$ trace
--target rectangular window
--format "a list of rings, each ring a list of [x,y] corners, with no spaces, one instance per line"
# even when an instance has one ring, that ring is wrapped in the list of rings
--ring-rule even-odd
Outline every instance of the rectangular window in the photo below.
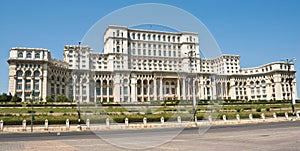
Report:
[[[25,87],[26,90],[30,90],[31,89],[31,85],[30,84],[26,84]]]
[[[35,90],[39,90],[39,85],[37,84],[35,84],[34,87]]]
[[[96,95],[100,95],[100,88],[96,88]]]
[[[22,88],[22,84],[17,84],[17,90],[21,90]]]

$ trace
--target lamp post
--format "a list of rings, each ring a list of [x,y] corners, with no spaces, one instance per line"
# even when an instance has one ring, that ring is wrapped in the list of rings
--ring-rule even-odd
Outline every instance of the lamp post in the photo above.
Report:
[[[80,100],[77,100],[78,104],[78,110],[77,108],[78,118],[78,127],[81,131],[81,123],[80,119],[81,121],[80,110]],[[80,70],[80,59],[81,48],[80,44],[81,46],[81,41],[79,41],[79,45],[78,58],[78,70]],[[77,77],[78,79],[79,77],[79,73]],[[78,71],[77,72],[78,74]],[[79,81],[80,83],[80,80]],[[80,88],[79,89],[80,91]]]
[[[293,99],[293,93],[292,82],[294,78],[292,77],[291,76],[291,70],[290,72],[291,68],[291,62],[292,64],[295,60],[296,62],[296,58],[288,59],[288,58],[284,60],[282,58],[281,60],[286,62],[286,63],[288,67],[288,78],[286,79],[289,84],[290,89],[291,101],[292,111],[293,115],[295,115],[295,111],[294,104],[295,103]]]
[[[193,106],[192,111],[194,123],[196,120],[195,118],[196,114],[196,100],[195,93],[194,82],[194,78],[192,74],[193,73],[192,70],[192,65],[193,65],[192,63],[195,56],[197,56],[196,52],[192,50],[190,51],[186,53],[184,53],[188,56],[189,60],[190,72],[189,80],[190,78],[190,83],[192,90]]]
[[[35,92],[33,88],[32,92],[31,105],[31,134],[33,131],[33,122],[34,118],[33,109],[33,101]]]

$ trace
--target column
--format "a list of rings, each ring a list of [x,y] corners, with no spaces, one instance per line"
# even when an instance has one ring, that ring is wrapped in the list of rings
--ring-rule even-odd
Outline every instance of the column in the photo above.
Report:
[[[76,88],[77,90],[76,83],[76,77],[73,78],[73,84],[72,82],[73,86],[73,101],[79,101],[77,100],[76,99]]]
[[[21,97],[23,102],[27,101],[25,99],[25,84],[26,78],[24,75],[22,78],[22,96]]]
[[[39,78],[39,100],[40,98],[44,99],[43,95],[42,97],[43,93],[42,84],[43,79],[41,75]]]
[[[203,99],[208,99],[207,90],[207,86],[204,86],[204,92],[205,98]]]
[[[79,97],[79,102],[80,102],[84,101],[82,99],[82,77],[80,77],[79,82],[79,95],[78,99]]]
[[[293,98],[294,100],[298,98],[297,91],[296,83],[296,79],[293,80],[295,81],[292,85],[294,86],[292,86],[294,94],[293,92]]]
[[[121,81],[120,76],[120,75],[121,74],[117,73],[114,78],[113,81],[113,90],[114,102],[120,102],[121,93],[120,90],[121,84],[120,79]]]
[[[86,102],[90,102],[90,81],[89,74],[87,78],[86,89],[86,100],[87,98]]]
[[[102,104],[103,100],[103,79],[100,79],[100,101]]]
[[[216,78],[214,76],[213,79],[215,79],[214,82],[211,82],[211,93],[212,91],[211,95],[213,99],[216,99],[216,80],[215,82]]]
[[[131,97],[130,95],[131,99],[131,102],[136,102],[137,101],[136,96],[136,91],[137,93],[136,89],[137,91],[136,84],[136,79],[132,78],[130,80],[130,89],[131,93],[130,91]]]
[[[227,86],[227,82],[223,83],[226,85],[224,86],[225,92],[225,99],[228,99],[228,93]],[[248,96],[248,91],[247,94]],[[246,85],[246,87],[247,87],[247,86]],[[247,92],[247,89],[246,90]]]
[[[163,97],[163,85],[162,76],[160,79],[160,100],[164,100]]]
[[[150,83],[148,78],[147,80],[147,90],[148,102],[150,101]]]
[[[120,80],[122,81],[120,84],[121,94],[121,98],[120,102],[124,102],[124,87],[127,87],[125,86],[124,85],[124,79]]]
[[[127,93],[128,102],[131,102],[131,87],[128,83],[127,88],[128,92],[127,90],[128,95]]]
[[[94,79],[94,103],[98,102],[97,101],[97,95],[96,91],[97,87],[97,81],[96,83],[97,79]]]
[[[105,81],[107,81],[106,89],[107,91],[106,97],[107,95],[106,101],[109,102],[109,100],[110,94],[109,96],[110,92],[110,79]]]
[[[196,97],[195,84],[195,80],[191,81],[193,82],[192,87],[192,96],[193,98],[192,97],[193,101],[193,106],[196,106]]]
[[[189,84],[187,86],[188,90],[187,95],[188,100],[191,100],[191,87],[190,82],[191,84],[191,79],[189,77],[188,81],[189,80],[187,84]]]
[[[220,86],[221,92],[221,99],[224,99],[223,88],[223,83],[222,81]],[[242,95],[244,95],[243,93]]]
[[[180,79],[178,77],[177,82],[177,99],[180,100],[181,100],[180,91]]]
[[[183,94],[182,92],[183,96],[183,100],[186,100],[186,78],[184,78],[182,79],[183,85],[183,89],[182,87],[183,91],[182,90]]]
[[[204,86],[205,83],[203,77],[200,77],[200,91],[199,89],[200,93],[200,99],[205,99]]]
[[[274,77],[275,89],[275,96],[276,100],[282,100],[283,98],[282,99],[282,94],[281,79],[281,75],[279,74],[277,74],[272,77]]]
[[[154,96],[154,100],[157,101],[157,82],[155,77],[154,79],[154,90],[153,88]]]
[[[142,79],[141,82],[141,92],[142,98],[141,102],[144,102],[144,79]]]

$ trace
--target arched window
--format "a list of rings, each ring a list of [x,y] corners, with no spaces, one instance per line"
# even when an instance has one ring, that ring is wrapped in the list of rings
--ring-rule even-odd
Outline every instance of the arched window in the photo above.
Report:
[[[18,54],[18,58],[23,58],[23,53],[21,52],[19,53]]]
[[[26,58],[32,58],[32,54],[31,53],[27,53],[26,56]]]
[[[250,85],[254,85],[254,82],[252,81],[251,80]]]
[[[35,71],[34,74],[35,77],[37,77],[41,74],[40,73],[39,71]]]
[[[258,81],[256,81],[256,85],[259,85],[261,83]]]
[[[124,79],[124,81],[123,81],[126,86],[128,83],[128,79]]]
[[[266,84],[265,80],[262,80],[261,83],[262,85]]]
[[[35,58],[40,58],[40,53],[36,53],[35,56]]]
[[[23,73],[22,71],[17,71],[17,77],[22,77]]]
[[[31,76],[31,71],[26,71],[25,74],[26,78],[27,77]]]

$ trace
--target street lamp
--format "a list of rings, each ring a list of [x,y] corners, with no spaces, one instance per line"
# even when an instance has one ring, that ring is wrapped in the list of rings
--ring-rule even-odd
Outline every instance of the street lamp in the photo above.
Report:
[[[31,103],[31,134],[33,131],[33,122],[34,118],[33,109],[33,103],[35,92],[33,88],[32,93],[32,97],[30,101]]]
[[[291,101],[292,111],[293,115],[295,115],[295,111],[294,104],[295,103],[293,99],[293,93],[292,82],[294,78],[292,76],[291,78],[290,68],[291,70],[291,65],[295,60],[296,62],[296,58],[293,57],[292,59],[288,59],[288,58],[284,60],[282,58],[281,60],[286,62],[286,63],[288,67],[288,78],[286,79],[289,84],[290,89]]]
[[[81,120],[80,111],[80,102],[81,101],[77,100],[78,106],[78,111],[77,109],[78,117],[78,128],[81,129],[81,123],[80,118]],[[81,41],[79,41],[79,45],[78,58],[78,69],[79,71],[80,67],[80,58],[81,48],[80,44],[81,46]],[[78,79],[79,75],[79,73],[77,77]],[[77,74],[78,72],[77,70]]]
[[[196,54],[196,52],[192,50],[190,51],[186,53],[185,53],[188,57],[189,58],[190,74],[189,78],[190,80],[190,84],[192,89],[193,105],[192,113],[193,115],[193,119],[196,123],[196,99],[195,94],[194,81],[192,73],[192,64],[194,57],[195,57],[199,54]]]

